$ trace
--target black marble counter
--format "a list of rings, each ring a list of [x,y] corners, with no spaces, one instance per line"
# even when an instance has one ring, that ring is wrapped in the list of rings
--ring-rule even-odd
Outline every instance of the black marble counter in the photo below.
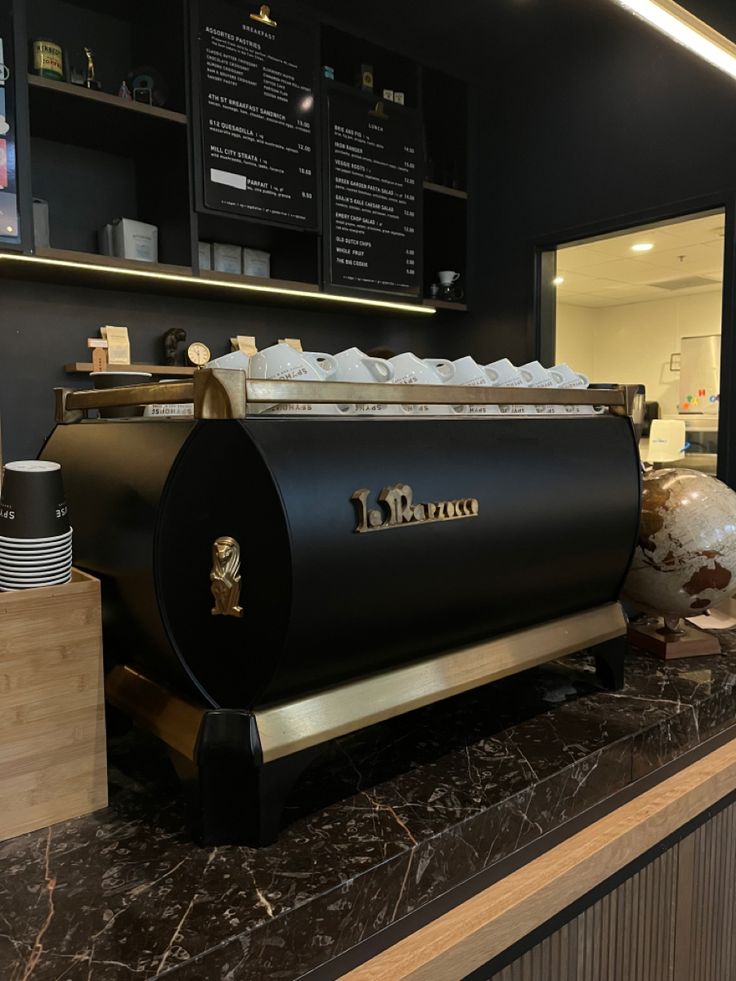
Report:
[[[275,845],[259,851],[237,847],[198,848],[192,844],[185,829],[184,806],[168,763],[155,742],[137,734],[112,741],[109,809],[0,844],[0,977],[5,981],[109,981],[171,977],[172,981],[229,981],[296,978],[322,965],[323,976],[338,972],[328,962],[500,862],[736,722],[736,632],[721,633],[724,655],[663,663],[643,655],[628,657],[626,689],[616,694],[599,690],[586,657],[571,658],[525,673],[339,741],[313,766],[297,789],[288,825]]]

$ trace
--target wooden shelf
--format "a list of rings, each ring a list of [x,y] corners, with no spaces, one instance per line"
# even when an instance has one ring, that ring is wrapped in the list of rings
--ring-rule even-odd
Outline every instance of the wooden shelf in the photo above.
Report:
[[[139,364],[129,365],[110,365],[108,371],[123,371],[146,372],[158,377],[190,377],[194,375],[195,367]],[[80,373],[88,373],[94,370],[91,362],[75,362],[64,365],[64,371],[71,374]]]
[[[92,253],[88,253],[56,248],[38,248],[35,255],[40,259],[50,259],[58,262],[71,263],[81,266],[102,266],[115,270],[126,270],[151,275],[162,274],[172,276],[193,276],[191,268],[187,266],[159,263],[152,263]]]
[[[426,299],[424,302],[424,306],[432,308],[436,310],[450,310],[459,312],[468,311],[468,306],[464,303],[458,302],[454,302],[432,299]]]
[[[466,191],[424,180],[423,185],[424,190],[434,193],[441,194],[451,197],[466,200],[468,199],[468,194]]]
[[[123,99],[118,96],[100,91],[91,90],[84,87],[35,75],[29,73],[28,82],[30,87],[45,90],[59,95],[88,101],[101,105],[109,106],[120,110],[139,114],[160,120],[182,125],[186,125],[188,120],[185,114],[163,108]]]
[[[427,304],[408,303],[387,299],[369,299],[325,293],[314,284],[211,272],[195,275],[190,267],[140,262],[88,253],[50,248],[38,250],[35,255],[0,249],[0,277],[89,287],[233,302],[247,301],[264,305],[280,305],[337,310],[343,308],[352,312],[391,315],[402,313],[420,316],[429,314]]]
[[[255,277],[209,270],[203,270],[199,273],[201,279],[223,283],[231,284],[236,287],[248,284],[257,287],[272,287],[294,291],[314,293],[320,293],[319,287],[313,283],[268,278],[264,277]]]
[[[170,143],[173,136],[178,136],[185,146],[187,116],[181,113],[122,99],[118,96],[34,75],[28,75],[31,132],[33,136],[126,156],[135,156],[145,153],[150,157],[152,148],[158,149],[166,144],[172,153]]]

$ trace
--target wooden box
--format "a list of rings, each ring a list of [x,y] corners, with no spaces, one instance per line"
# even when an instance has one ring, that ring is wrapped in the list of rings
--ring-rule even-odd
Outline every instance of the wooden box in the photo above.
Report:
[[[107,787],[100,598],[100,585],[97,580],[74,569],[70,584],[0,594],[0,841],[104,807],[107,803]]]

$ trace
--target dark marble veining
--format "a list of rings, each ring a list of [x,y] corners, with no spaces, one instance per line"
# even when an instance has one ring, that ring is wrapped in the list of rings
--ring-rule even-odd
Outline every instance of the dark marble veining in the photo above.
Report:
[[[288,815],[290,822],[275,845],[259,851],[237,847],[198,848],[188,839],[184,806],[175,778],[158,744],[137,733],[112,740],[109,809],[0,844],[0,980],[14,981],[112,981],[169,977],[174,981],[230,981],[296,978],[357,944],[676,757],[736,720],[736,632],[721,632],[724,655],[664,664],[646,656],[629,656],[625,689],[617,694],[599,690],[587,657],[568,658],[340,740],[315,763],[297,788]]]

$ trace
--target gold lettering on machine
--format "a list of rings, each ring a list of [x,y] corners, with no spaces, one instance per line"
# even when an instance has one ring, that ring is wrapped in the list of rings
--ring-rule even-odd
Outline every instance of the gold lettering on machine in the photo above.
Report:
[[[383,488],[378,495],[379,508],[369,508],[368,503],[370,491],[363,488],[354,492],[351,498],[356,510],[357,521],[355,532],[364,533],[427,523],[477,517],[479,512],[479,501],[473,497],[449,501],[414,503],[414,491],[408,484],[395,484]]]

